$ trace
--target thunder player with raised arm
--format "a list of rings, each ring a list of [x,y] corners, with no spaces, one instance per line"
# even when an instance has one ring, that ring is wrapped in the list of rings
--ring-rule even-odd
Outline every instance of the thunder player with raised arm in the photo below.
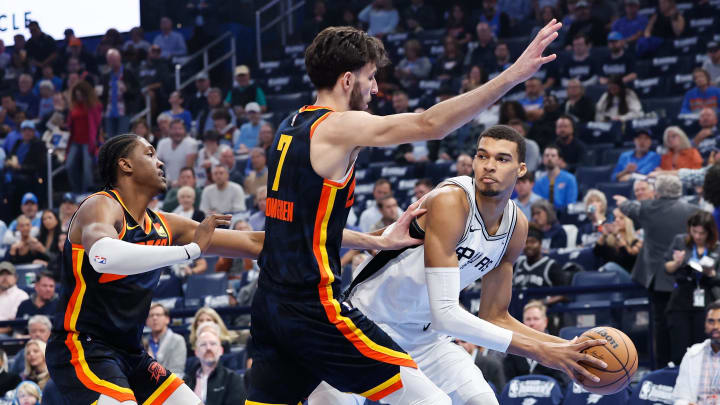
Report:
[[[498,76],[479,88],[438,104],[421,113],[374,116],[364,111],[373,94],[377,94],[376,69],[388,63],[385,51],[379,40],[351,27],[330,27],[319,33],[304,54],[307,72],[318,93],[316,105],[304,107],[289,116],[279,127],[268,155],[268,195],[265,242],[259,262],[262,269],[252,307],[251,333],[257,350],[249,377],[250,386],[247,404],[296,404],[308,396],[323,379],[341,391],[354,392],[371,399],[393,404],[450,404],[450,399],[421,373],[410,356],[361,312],[338,302],[340,266],[339,249],[349,210],[353,203],[354,163],[360,148],[366,146],[386,146],[423,140],[440,139],[467,122],[513,87],[531,77],[542,65],[555,59],[555,55],[543,56],[544,49],[556,38],[561,25],[553,21],[543,28],[516,62]]]
[[[565,371],[573,378],[596,378],[577,362],[582,361],[595,367],[605,368],[603,361],[579,352],[604,341],[590,341],[574,343],[531,329],[509,315],[508,308],[512,295],[513,264],[523,250],[528,228],[527,218],[510,198],[516,182],[526,171],[524,138],[512,128],[505,126],[493,126],[481,134],[473,164],[474,178],[463,176],[448,179],[430,193],[425,201],[426,214],[416,219],[413,229],[416,237],[425,239],[425,245],[392,251],[384,251],[359,266],[347,295],[347,302],[361,311],[385,331],[404,349],[408,351],[426,376],[452,398],[452,404],[484,405],[497,403],[494,393],[466,351],[452,342],[453,338],[459,338],[477,345],[530,358],[550,367]],[[459,307],[458,298],[461,290],[482,277],[480,318]],[[331,404],[356,404],[355,399],[323,384],[310,396],[310,405]]]
[[[228,224],[230,216],[210,215],[201,224],[175,214],[154,212],[147,207],[153,197],[167,189],[162,162],[158,160],[154,148],[142,137],[135,135],[120,135],[107,141],[99,151],[100,174],[107,183],[105,190],[86,198],[71,220],[64,250],[61,276],[62,292],[55,316],[53,332],[46,349],[46,360],[51,377],[69,403],[83,405],[179,404],[184,405],[197,405],[201,402],[179,377],[169,372],[144,351],[141,337],[154,289],[157,285],[160,275],[158,268],[197,258],[203,253],[242,257],[256,257],[262,248],[263,232],[244,232],[215,229],[217,225]]]

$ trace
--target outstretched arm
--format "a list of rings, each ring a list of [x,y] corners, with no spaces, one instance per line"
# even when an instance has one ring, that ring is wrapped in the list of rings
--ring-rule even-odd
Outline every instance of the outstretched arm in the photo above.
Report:
[[[422,240],[412,238],[409,234],[409,228],[412,221],[417,217],[425,213],[426,209],[419,209],[420,205],[424,202],[425,198],[421,199],[410,205],[406,211],[400,216],[396,222],[385,228],[369,233],[356,232],[348,229],[344,229],[343,234],[342,247],[352,249],[385,250],[392,250],[422,244]]]
[[[264,232],[257,232],[241,231],[225,229],[216,229],[212,236],[206,249],[203,253],[210,256],[237,257],[257,259],[263,247],[264,239]],[[174,244],[182,244],[189,243],[194,239],[196,231],[200,223],[178,215],[169,213],[163,213],[174,235]]]

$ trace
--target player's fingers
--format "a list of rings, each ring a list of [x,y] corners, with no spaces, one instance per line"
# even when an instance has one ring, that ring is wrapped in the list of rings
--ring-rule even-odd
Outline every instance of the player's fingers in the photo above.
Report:
[[[221,226],[230,226],[231,222],[230,220],[220,220],[216,222],[216,227]]]
[[[593,356],[588,354],[582,354],[578,360],[588,364],[589,365],[596,368],[602,369],[606,369],[607,365],[604,361]]]
[[[410,238],[411,244],[418,245],[423,244],[424,242],[424,241],[420,239]]]
[[[576,363],[574,367],[575,372],[581,376],[582,378],[591,380],[595,382],[599,382],[600,381],[599,377],[596,376],[586,369],[581,365],[577,363]]]
[[[427,209],[423,208],[418,208],[411,213],[413,217],[417,217],[427,212]]]
[[[542,40],[540,44],[542,50],[543,49],[544,49],[558,37],[558,33],[556,32],[554,32]]]
[[[603,345],[607,343],[607,341],[603,339],[591,339],[575,344],[575,348],[578,352],[582,352],[582,351],[591,347]]]
[[[556,54],[552,54],[550,55],[549,55],[540,59],[541,66],[543,64],[544,64],[548,63],[556,59]]]

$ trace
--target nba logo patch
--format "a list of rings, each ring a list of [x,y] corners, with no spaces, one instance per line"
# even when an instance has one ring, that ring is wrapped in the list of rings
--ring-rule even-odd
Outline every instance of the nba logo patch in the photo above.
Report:
[[[106,258],[104,257],[99,256],[95,256],[94,259],[95,262],[99,264],[106,264]]]
[[[163,237],[167,237],[168,236],[164,228],[161,224],[157,223],[154,224],[155,229],[159,236]]]

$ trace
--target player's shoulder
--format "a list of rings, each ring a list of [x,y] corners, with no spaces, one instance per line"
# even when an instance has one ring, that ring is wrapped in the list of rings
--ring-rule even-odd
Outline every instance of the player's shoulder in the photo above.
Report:
[[[440,185],[429,193],[424,205],[429,210],[443,210],[463,207],[467,208],[468,206],[466,192],[463,187],[457,184],[448,182]]]

